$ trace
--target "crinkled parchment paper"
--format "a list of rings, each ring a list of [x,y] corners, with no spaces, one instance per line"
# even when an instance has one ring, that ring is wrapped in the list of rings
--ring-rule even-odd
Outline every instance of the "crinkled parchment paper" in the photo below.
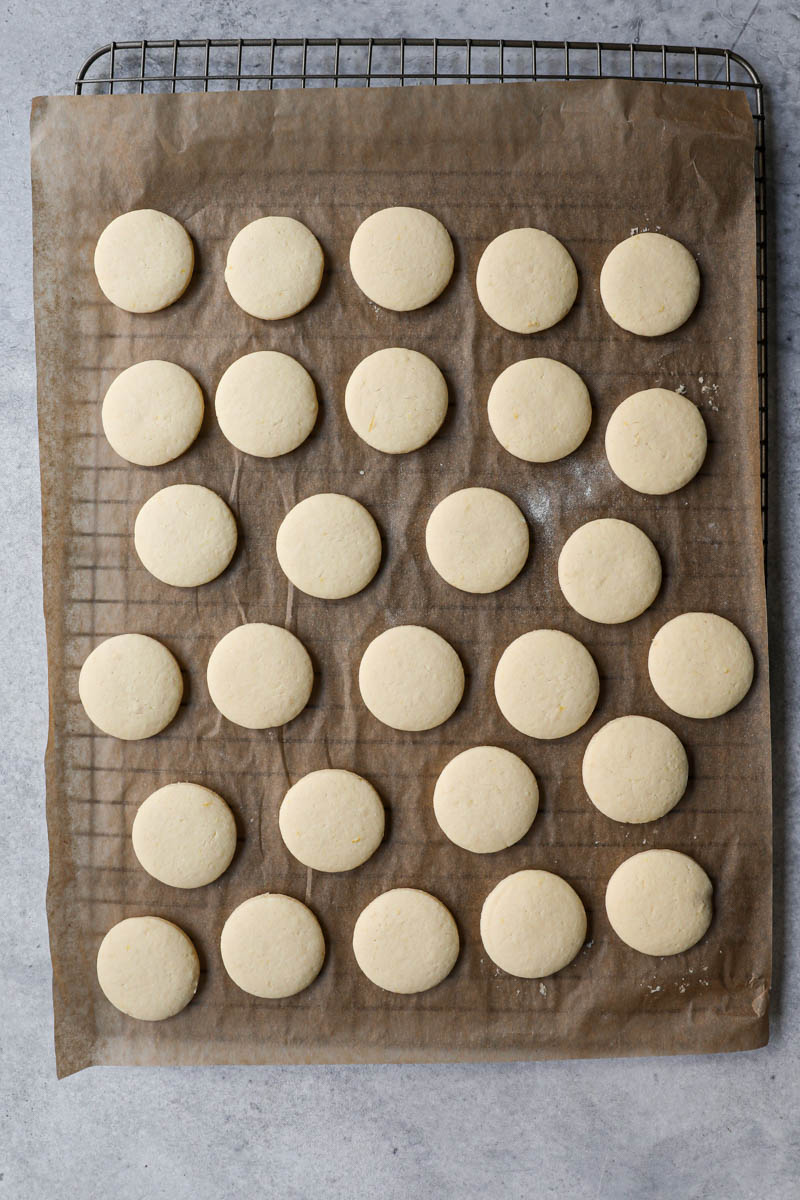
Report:
[[[530,1058],[718,1051],[756,1047],[766,1041],[770,956],[771,816],[767,654],[759,507],[752,120],[743,94],[615,80],[462,87],[39,99],[32,121],[36,315],[50,702],[47,803],[51,858],[49,908],[58,1068],[63,1075],[94,1063],[215,1063]],[[715,880],[716,915],[708,936],[685,956],[643,957],[617,941],[604,914],[604,883],[625,856],[654,845],[689,852]],[[580,784],[585,742],[606,720],[630,711],[662,718],[685,740],[693,771],[688,795],[671,815],[644,827],[614,824],[591,807]],[[506,725],[493,700],[492,671],[512,638],[538,626],[562,627],[588,644],[603,677],[600,704],[586,728],[555,744],[529,740]],[[486,959],[478,932],[481,902],[500,877],[527,866],[553,869],[572,882],[589,910],[588,944],[569,968],[543,982],[508,977]],[[666,619],[692,608],[718,611],[743,627],[757,655],[756,683],[740,708],[718,721],[688,721],[668,712],[649,686],[645,662],[650,638]],[[246,619],[285,623],[314,656],[316,683],[310,706],[283,730],[257,733],[229,725],[212,707],[204,681],[208,653],[223,634]],[[462,655],[469,682],[457,715],[432,733],[400,734],[377,723],[359,700],[356,669],[366,643],[389,624],[425,622],[448,638]],[[535,770],[543,792],[540,816],[523,842],[495,856],[473,856],[449,843],[435,823],[430,796],[437,773],[456,752],[476,743],[495,743],[519,753]],[[452,908],[464,942],[458,965],[443,985],[418,996],[391,996],[368,983],[354,964],[350,938],[357,913],[380,891],[399,884],[426,887]],[[293,591],[276,564],[273,539],[282,516],[298,499],[329,489],[363,500],[381,526],[386,551],[378,578],[360,596],[329,604]],[[222,922],[240,900],[263,890],[283,890],[310,903],[325,929],[329,955],[317,983],[295,998],[271,1003],[242,994],[224,973],[217,946]],[[130,828],[137,806],[154,788],[180,778],[218,789],[235,811],[242,839],[232,866],[219,882],[191,893],[173,890],[148,877],[132,855]],[[100,639],[125,631],[145,632],[165,641],[186,671],[186,701],[168,731],[146,742],[123,743],[93,730],[77,699],[78,667]],[[306,772],[333,764],[373,780],[389,808],[388,837],[367,865],[347,876],[310,873],[290,857],[279,837],[276,812],[286,788]],[[501,487],[530,519],[534,549],[520,578],[499,594],[473,597],[450,588],[432,571],[424,551],[424,525],[434,502],[467,483]],[[303,448],[272,462],[241,455],[223,438],[212,413],[215,383],[235,357],[262,347],[287,351],[306,365],[318,385],[321,409],[316,431]],[[349,240],[364,216],[391,203],[423,206],[443,219],[457,246],[454,280],[437,303],[408,315],[379,310],[358,291],[347,268]],[[556,555],[569,532],[602,514],[634,520],[653,538],[664,560],[664,586],[653,608],[633,623],[603,628],[571,612],[556,587]],[[160,1024],[135,1023],[110,1007],[98,989],[93,961],[104,931],[123,917],[147,912],[173,919],[195,939],[204,967],[197,998],[180,1016]],[[493,438],[485,415],[488,389],[501,368],[529,354],[557,357],[579,370],[591,389],[595,420],[585,444],[567,460],[544,466],[514,460]],[[630,392],[654,385],[685,389],[707,420],[711,449],[698,479],[663,499],[634,494],[614,479],[603,454],[603,432],[612,409]],[[342,404],[347,376],[364,355],[391,344],[420,349],[442,366],[452,400],[441,434],[416,454],[390,458],[368,448],[349,429]],[[173,359],[197,375],[208,401],[202,436],[185,456],[159,469],[136,468],[117,457],[101,434],[100,401],[117,371],[147,357]],[[239,519],[241,546],[223,577],[198,590],[173,590],[150,577],[135,557],[131,534],[137,507],[163,485],[202,482],[225,496]],[[496,234],[516,225],[542,226],[564,241],[580,269],[580,296],[567,320],[531,338],[496,327],[477,305],[473,281],[480,252]],[[630,336],[607,319],[598,296],[599,267],[610,248],[637,228],[660,229],[684,242],[699,259],[704,287],[695,316],[673,335],[651,340]],[[195,241],[198,269],[183,300],[160,314],[131,316],[104,301],[92,272],[93,244],[110,218],[137,206],[162,209],[184,222]],[[306,221],[324,246],[327,268],[319,298],[294,319],[264,324],[235,307],[223,283],[226,248],[243,224],[269,212]]]

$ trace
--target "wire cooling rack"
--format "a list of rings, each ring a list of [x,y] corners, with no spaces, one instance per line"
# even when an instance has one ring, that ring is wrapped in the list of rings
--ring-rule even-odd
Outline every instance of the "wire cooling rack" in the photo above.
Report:
[[[367,87],[493,83],[521,81],[568,81],[595,78],[626,78],[654,82],[744,90],[752,111],[756,135],[755,171],[757,274],[757,344],[762,526],[765,555],[767,542],[767,459],[768,453],[767,384],[767,344],[768,324],[765,112],[763,86],[755,70],[741,57],[728,49],[627,43],[415,38],[287,38],[283,39],[191,39],[112,42],[94,51],[81,67],[75,81],[75,95],[276,89],[290,87]]]

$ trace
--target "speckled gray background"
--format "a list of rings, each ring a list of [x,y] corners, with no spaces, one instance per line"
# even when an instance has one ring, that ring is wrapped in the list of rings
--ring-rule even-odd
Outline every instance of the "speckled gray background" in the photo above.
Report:
[[[800,477],[800,263],[798,229],[800,214],[800,16],[794,0],[530,0],[389,0],[311,0],[258,4],[240,0],[109,0],[66,4],[57,0],[13,0],[0,10],[0,260],[4,269],[0,300],[0,692],[2,699],[0,842],[5,903],[0,927],[3,997],[0,1026],[0,1198],[225,1200],[229,1197],[448,1197],[683,1198],[789,1200],[800,1188],[800,1063],[797,991],[800,987],[800,932],[791,907],[800,905],[800,836],[794,816],[800,765],[798,705],[800,549],[795,531]],[[704,1058],[481,1066],[164,1069],[93,1069],[57,1083],[52,1048],[49,956],[44,911],[47,859],[42,761],[46,734],[45,648],[41,609],[39,505],[30,270],[28,115],[32,95],[69,91],[76,68],[91,49],[113,38],[397,34],[630,40],[732,46],[758,69],[767,85],[773,262],[770,620],[774,745],[776,868],[776,981],[771,1045],[758,1053]]]

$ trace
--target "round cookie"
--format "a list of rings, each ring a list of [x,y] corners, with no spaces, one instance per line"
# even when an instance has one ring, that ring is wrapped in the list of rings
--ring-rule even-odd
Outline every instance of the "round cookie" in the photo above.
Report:
[[[444,290],[452,275],[454,264],[454,249],[449,235],[443,224],[431,214],[421,209],[408,207],[390,207],[373,213],[362,222],[352,240],[350,251],[350,268],[357,285],[370,300],[386,309],[397,311],[415,310],[432,302]]]
[[[132,845],[140,865],[154,878],[172,887],[185,888],[201,887],[217,879],[229,866],[236,848],[237,834],[235,820],[225,801],[213,791],[197,784],[186,782],[177,782],[162,787],[146,798],[137,811],[132,828]]]
[[[569,455],[583,442],[591,424],[592,410],[588,389],[578,374],[565,364],[552,359],[541,357],[521,360],[506,368],[497,378],[491,388],[488,401],[488,417],[493,433],[502,446],[515,457],[531,462],[551,462]]]
[[[527,560],[529,549],[529,530],[524,517],[515,503],[503,493],[488,488],[472,487],[454,492],[438,503],[431,514],[426,527],[426,549],[433,567],[447,583],[466,592],[484,594],[502,589],[518,575]]]
[[[627,715],[608,722],[589,741],[584,754],[582,766],[583,785],[592,803],[606,816],[616,821],[637,824],[657,820],[673,809],[683,796],[688,782],[689,768],[686,752],[678,737],[661,722],[639,715]]]
[[[700,289],[700,274],[694,258],[681,243],[662,234],[645,232],[631,236],[615,246],[604,262],[600,276],[600,294],[604,306],[614,322],[625,330],[641,336],[652,337],[672,332],[687,320],[696,306]]]
[[[216,493],[200,485],[176,484],[162,489],[145,502],[136,518],[134,528],[134,543],[137,554],[144,567],[157,579],[174,587],[195,587],[214,580],[229,564],[237,545],[237,529],[234,517],[227,505]]]
[[[707,447],[707,435],[704,420],[697,407],[684,396],[667,389],[655,388],[635,393],[622,402],[613,413],[606,430],[605,443],[606,454],[611,468],[621,481],[634,490],[646,494],[661,495],[673,492],[686,485],[695,475],[704,461]]]
[[[649,651],[648,666],[651,682],[660,699],[674,711],[686,717],[705,719],[723,715],[740,703],[750,688],[754,672],[753,656],[747,639],[733,623],[715,614],[704,612],[689,612],[676,617],[666,623],[655,635]]]
[[[324,599],[337,599],[351,596],[362,590],[372,580],[380,564],[382,548],[379,530],[372,516],[364,506],[350,497],[334,493],[322,493],[307,498],[296,505],[284,518],[277,533],[276,552],[281,569],[293,585],[308,595]]]
[[[516,228],[499,235],[484,250],[477,269],[476,284],[479,301],[486,312],[497,324],[510,331],[527,334],[541,331],[551,327],[563,319],[573,306],[578,290],[578,277],[574,262],[566,249],[556,238],[542,230],[531,228]]]
[[[282,319],[293,315],[306,307],[315,297],[321,284],[324,266],[324,253],[314,234],[301,222],[286,216],[268,216],[250,222],[236,235],[229,249],[225,271],[225,280],[229,293],[238,306],[252,316],[267,320]]]
[[[157,466],[176,459],[193,443],[201,427],[204,413],[204,404],[202,391],[192,375],[177,364],[159,360],[147,360],[125,369],[113,380],[104,397],[102,408],[102,422],[106,438],[115,452],[127,461],[143,466]]]
[[[171,216],[151,209],[129,211],[112,220],[100,235],[94,252],[94,268],[98,283],[106,298],[119,308],[134,313],[152,313],[171,305],[183,294],[191,279],[194,263],[193,241],[182,225]]]
[[[583,946],[587,929],[585,909],[575,890],[560,876],[541,870],[521,870],[501,880],[487,897],[481,910],[480,929],[482,942],[487,954],[496,965],[513,976],[529,979],[544,978],[561,970],[573,960]]]
[[[493,746],[477,746],[460,753],[447,764],[439,776],[434,789],[433,804],[436,819],[446,836],[457,845],[474,853],[493,853],[509,847],[525,836],[537,815],[539,792],[534,774],[520,758],[505,749]]]
[[[361,660],[359,671],[359,687],[364,704],[376,718],[391,728],[407,731],[428,730],[441,724],[452,715],[462,698],[465,680],[462,662],[453,647],[438,634],[426,627],[407,625],[387,629],[370,643]]]
[[[91,652],[83,664],[79,677],[79,695],[87,716],[102,732],[124,740],[139,740],[153,736],[165,728],[176,716],[183,693],[183,681],[179,665],[168,649],[156,639],[140,634],[121,634],[106,639]]]
[[[637,617],[653,603],[660,589],[662,574],[660,557],[650,538],[633,523],[612,518],[602,518],[587,523],[573,532],[562,548],[558,562],[558,581],[565,599],[579,614],[590,620],[606,624],[622,623]]]
[[[248,623],[233,629],[218,642],[210,656],[207,669],[207,683],[212,702],[227,719],[246,728],[263,729],[284,725],[298,715],[308,703],[313,685],[313,666],[305,647],[291,632],[281,627],[262,623]]]
[[[567,633],[550,629],[539,629],[520,636],[507,647],[500,659],[495,674],[494,686],[497,703],[503,715],[512,726],[526,735],[545,740],[556,739],[572,733],[586,723],[595,708],[599,695],[599,676],[592,656],[583,644]]]
[[[375,851],[383,839],[385,823],[384,809],[378,793],[366,780],[348,770],[324,769],[307,774],[289,789],[284,798],[279,813],[280,832],[287,849],[304,865],[314,870],[329,872],[349,871],[363,864]]]
[[[712,918],[712,883],[703,869],[689,856],[671,850],[655,849],[638,853],[627,859],[614,871],[607,885],[605,902],[608,919],[617,936],[630,947],[644,954],[662,957],[682,953],[697,943],[706,933]]]
[[[458,930],[452,916],[446,906],[427,892],[410,888],[397,888],[383,893],[366,906],[357,919],[353,933],[353,950],[358,965],[367,978],[383,990],[398,994],[412,994],[428,990],[441,982],[451,971],[458,957],[460,945]]]
[[[98,982],[105,996],[118,1010],[138,1020],[157,1021],[173,1016],[186,1007],[196,993],[199,979],[199,960],[193,943],[183,930],[167,920],[154,916],[142,916],[124,919],[107,932],[99,948],[96,965]]]
[[[448,403],[447,384],[439,368],[424,354],[401,348],[388,348],[373,353],[359,363],[346,384],[345,407],[349,423],[360,438],[373,448],[389,454],[408,453],[426,444],[439,429],[446,415]]]
[[[303,366],[289,355],[274,351],[258,351],[240,357],[227,368],[218,384],[215,397],[215,409],[218,423],[225,437],[239,450],[258,457],[271,458],[289,453],[305,441],[316,423],[318,404],[314,382]]]
[[[317,918],[306,905],[287,895],[267,893],[249,898],[234,909],[224,924],[220,941],[221,956],[227,973],[238,987],[249,994],[262,998],[278,999],[294,995],[308,987],[318,975],[325,958],[325,940]]]

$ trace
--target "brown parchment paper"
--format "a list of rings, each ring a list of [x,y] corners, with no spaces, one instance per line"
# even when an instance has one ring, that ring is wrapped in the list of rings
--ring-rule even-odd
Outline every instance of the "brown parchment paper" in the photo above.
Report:
[[[765,1043],[770,969],[770,755],[766,632],[759,514],[752,121],[743,95],[696,88],[600,81],[489,86],[36,100],[32,120],[36,319],[51,726],[47,760],[47,806],[51,856],[49,908],[58,1070],[63,1075],[94,1063],[231,1063],[542,1058],[734,1050]],[[610,930],[602,904],[606,880],[626,855],[656,845],[693,854],[715,880],[716,915],[708,936],[686,955],[657,960],[624,948]],[[610,718],[632,711],[663,719],[684,739],[692,762],[689,792],[674,812],[655,824],[627,827],[603,818],[582,792],[579,763],[588,738]],[[588,645],[603,676],[600,703],[585,729],[557,743],[528,740],[506,724],[493,701],[493,667],[512,638],[539,625],[565,628]],[[527,866],[553,869],[572,882],[589,910],[588,944],[571,966],[543,982],[509,978],[489,962],[478,938],[481,901],[501,877]],[[204,681],[208,654],[222,634],[247,619],[286,623],[310,649],[317,674],[311,704],[281,731],[251,732],[226,723],[212,707]],[[645,663],[649,641],[665,619],[692,608],[718,611],[744,629],[756,653],[756,683],[731,715],[708,722],[685,720],[665,709],[650,687]],[[356,968],[349,939],[358,912],[380,891],[399,884],[426,887],[451,907],[462,933],[462,954],[450,978],[422,996],[391,996],[369,983]],[[452,641],[466,665],[467,693],[455,716],[436,731],[406,735],[381,726],[359,701],[356,666],[368,641],[390,624],[426,623]],[[329,489],[363,500],[380,523],[385,553],[379,575],[360,596],[330,604],[289,588],[273,555],[276,526],[295,501]],[[522,755],[541,785],[541,811],[528,837],[500,855],[474,856],[449,844],[433,819],[434,778],[452,755],[475,743],[496,743]],[[235,811],[242,839],[232,866],[217,883],[196,891],[175,891],[148,877],[132,855],[130,828],[137,806],[155,788],[175,779],[195,779],[221,792]],[[185,669],[186,701],[168,731],[146,742],[123,743],[94,731],[77,700],[78,668],[95,643],[122,631],[146,632],[165,641]],[[386,843],[365,866],[346,876],[308,872],[289,856],[278,835],[277,808],[290,782],[329,764],[358,771],[379,787],[389,814]],[[530,519],[534,549],[519,579],[499,594],[473,597],[450,588],[432,571],[424,551],[424,525],[435,501],[464,484],[499,486]],[[274,1003],[245,996],[226,976],[217,949],[222,922],[237,903],[262,890],[285,891],[309,903],[324,925],[329,955],[316,983],[295,998]],[[633,623],[603,628],[571,612],[556,587],[556,555],[569,532],[604,513],[633,520],[653,538],[664,559],[664,586],[653,608]],[[456,245],[455,278],[437,303],[409,315],[379,310],[356,289],[347,267],[350,237],[364,216],[391,203],[423,206],[444,220]],[[272,462],[241,455],[222,437],[213,416],[214,385],[236,356],[262,347],[285,350],[307,365],[319,388],[317,429],[302,449]],[[557,357],[579,370],[591,389],[595,419],[585,444],[567,460],[539,467],[513,459],[494,440],[485,415],[488,389],[501,368],[529,354]],[[707,462],[691,486],[664,498],[635,495],[614,479],[603,454],[603,431],[614,406],[634,390],[657,385],[684,389],[702,411],[711,437]],[[104,931],[125,916],[148,913],[173,919],[194,938],[204,966],[197,998],[180,1016],[160,1024],[136,1023],[113,1009],[98,991],[93,960]],[[441,434],[417,453],[393,458],[371,450],[348,427],[342,403],[347,376],[364,355],[391,344],[420,349],[442,366],[452,400]],[[182,459],[151,471],[116,457],[102,435],[100,401],[118,370],[145,358],[169,358],[192,370],[204,388],[208,410],[201,437]],[[199,590],[175,591],[151,578],[136,559],[131,533],[138,506],[157,489],[177,481],[201,482],[224,495],[237,515],[242,543],[223,577]],[[567,320],[532,338],[493,325],[477,304],[473,278],[482,248],[499,232],[530,223],[562,238],[580,269],[580,296]],[[599,270],[609,248],[637,228],[663,229],[698,255],[704,286],[697,314],[675,334],[652,340],[627,335],[606,317],[598,295]],[[93,244],[106,223],[121,211],[151,205],[182,220],[196,241],[197,272],[183,300],[160,314],[128,315],[104,301],[92,273]],[[291,214],[310,225],[324,247],[328,269],[318,298],[296,318],[268,324],[249,317],[231,302],[222,279],[227,246],[243,224],[265,213]]]

